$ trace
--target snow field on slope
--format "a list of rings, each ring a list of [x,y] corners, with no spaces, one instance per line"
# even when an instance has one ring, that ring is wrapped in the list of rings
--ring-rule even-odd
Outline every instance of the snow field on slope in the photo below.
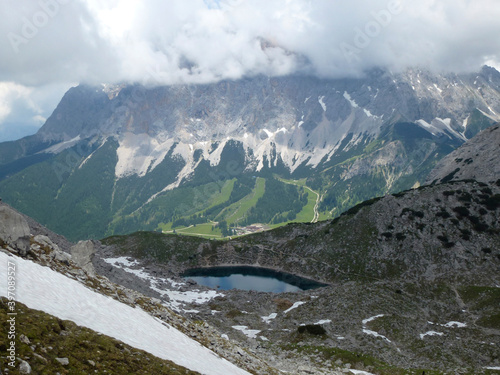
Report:
[[[92,291],[76,281],[54,271],[47,267],[43,267],[33,262],[16,257],[10,257],[6,254],[0,252],[0,266],[3,274],[0,280],[0,296],[7,296],[7,276],[8,262],[16,263],[16,300],[26,305],[30,308],[40,310],[64,320],[71,320],[77,324],[117,339],[136,348],[144,350],[160,358],[172,361],[177,364],[198,372],[209,375],[232,374],[236,375],[248,373],[224,359],[169,325],[151,316],[139,308],[133,308],[108,297]],[[17,326],[18,334],[22,334],[22,326]]]

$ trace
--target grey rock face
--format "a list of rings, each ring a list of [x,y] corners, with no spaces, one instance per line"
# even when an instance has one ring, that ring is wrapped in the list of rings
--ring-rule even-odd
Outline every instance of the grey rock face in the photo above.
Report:
[[[81,241],[70,249],[71,254],[71,258],[76,265],[86,271],[91,276],[95,275],[95,270],[92,264],[92,258],[96,250],[93,242],[88,240],[89,241]]]
[[[60,250],[59,246],[52,241],[49,237],[42,235],[37,235],[34,237],[34,241],[40,245],[51,249],[53,258],[54,259],[61,262],[68,262],[72,259],[71,255]]]
[[[22,256],[24,256],[29,248],[29,239],[30,229],[27,222],[22,215],[5,205],[0,205],[0,239],[4,242],[19,250]]]
[[[500,125],[495,125],[483,131],[441,160],[434,170],[429,175],[425,183],[454,181],[468,179],[472,179],[483,182],[491,182],[496,180],[500,175]]]
[[[43,246],[46,246],[55,250],[59,250],[59,247],[55,244],[52,241],[48,236],[41,235],[37,235],[35,236],[34,237],[34,241],[38,243]]]

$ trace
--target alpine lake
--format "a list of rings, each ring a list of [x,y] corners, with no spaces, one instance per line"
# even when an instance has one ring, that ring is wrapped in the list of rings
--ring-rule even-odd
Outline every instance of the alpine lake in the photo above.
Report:
[[[196,268],[185,271],[181,276],[187,280],[191,279],[200,285],[215,289],[224,290],[237,289],[241,290],[278,293],[289,292],[295,292],[327,286],[325,284],[298,276],[274,270],[264,268],[247,266],[228,266],[224,267]]]

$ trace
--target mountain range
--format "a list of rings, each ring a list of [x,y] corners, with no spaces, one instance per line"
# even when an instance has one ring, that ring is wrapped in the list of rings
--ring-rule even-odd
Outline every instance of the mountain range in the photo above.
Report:
[[[0,196],[11,205],[72,240],[95,238],[141,230],[175,231],[200,234],[211,238],[238,233],[239,228],[259,223],[270,228],[294,221],[314,221],[336,217],[359,202],[378,196],[419,186],[437,162],[471,137],[500,119],[500,72],[485,66],[478,74],[440,75],[417,69],[396,73],[375,69],[362,78],[330,80],[304,76],[266,77],[260,76],[211,84],[150,87],[127,85],[78,86],[69,90],[37,134],[0,145]]]
[[[100,241],[82,241],[75,245],[0,202],[0,262],[16,265],[25,282],[19,282],[17,310],[25,317],[18,344],[19,356],[16,363],[26,372],[103,371],[149,373],[169,373],[195,371],[206,374],[228,371],[261,374],[451,374],[494,374],[500,372],[500,318],[498,312],[500,297],[500,184],[498,143],[500,138],[500,123],[484,130],[438,163],[420,187],[369,200],[355,206],[336,218],[315,223],[294,223],[272,230],[222,241],[151,232],[109,237]],[[182,275],[194,267],[229,266],[261,267],[321,281],[324,285],[317,289],[279,294],[241,290],[225,291],[203,288]],[[3,300],[0,311],[7,331],[7,303]],[[1,295],[6,297],[7,282],[0,279]],[[195,349],[203,361],[189,360]],[[130,335],[130,324],[141,327],[134,335]],[[182,339],[182,345],[171,348],[169,342]],[[224,357],[240,369],[236,368],[216,355]],[[159,345],[150,345],[153,336]],[[0,347],[7,346],[1,336]]]

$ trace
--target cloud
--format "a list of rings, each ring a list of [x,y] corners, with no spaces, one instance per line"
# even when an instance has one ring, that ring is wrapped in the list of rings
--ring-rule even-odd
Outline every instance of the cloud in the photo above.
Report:
[[[45,108],[36,111],[31,104],[52,105],[56,91],[59,97],[74,82],[96,83],[135,82],[151,84],[202,83],[254,75],[282,75],[298,72],[333,78],[362,75],[368,68],[381,67],[397,71],[416,66],[442,71],[476,71],[485,63],[498,67],[500,63],[500,3],[496,0],[422,0],[418,1],[402,0],[341,1],[323,0],[26,0],[5,0],[0,2],[0,82],[10,82],[32,90],[24,93],[10,87],[9,100],[0,104],[0,118],[21,119],[21,112],[14,110],[14,103],[27,108],[32,124],[37,124],[35,116],[47,117],[50,112]],[[13,102],[14,95],[20,96]]]
[[[67,84],[52,84],[35,87],[26,86],[13,82],[0,82],[0,141],[17,139],[27,135],[34,134],[43,124],[56,106],[64,93],[70,86]]]
[[[375,66],[403,69],[408,66],[421,66],[458,71],[478,69],[486,60],[500,61],[500,39],[496,38],[500,30],[500,4],[495,0],[470,1],[466,0],[428,0],[414,1],[382,0],[343,2],[327,0],[204,0],[120,0],[27,0],[22,2],[7,0],[0,3],[0,15],[4,21],[0,27],[0,48],[5,52],[0,62],[0,80],[16,81],[26,85],[37,85],[49,82],[82,82],[148,81],[154,83],[207,82],[256,74],[281,75],[301,70],[326,77],[358,75]]]

